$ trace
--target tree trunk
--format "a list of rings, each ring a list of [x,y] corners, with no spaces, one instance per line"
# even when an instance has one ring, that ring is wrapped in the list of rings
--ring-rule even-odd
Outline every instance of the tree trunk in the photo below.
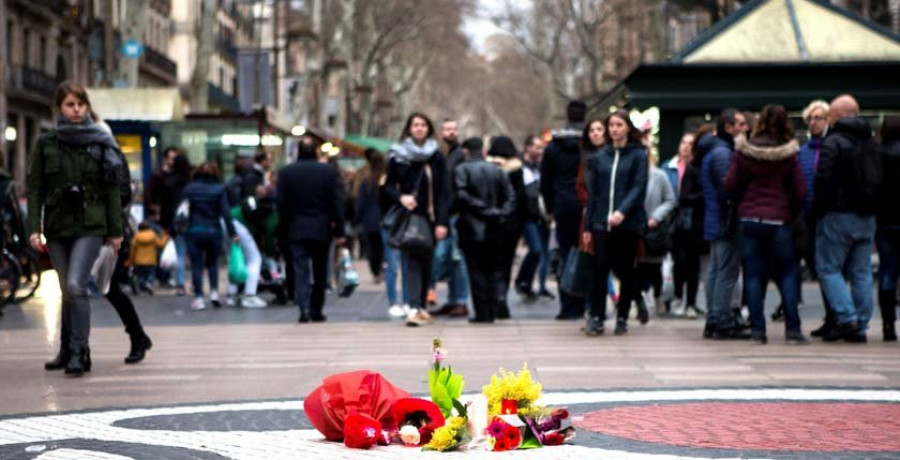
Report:
[[[214,51],[215,29],[215,23],[218,4],[217,0],[202,0],[201,7],[201,20],[198,41],[196,63],[191,80],[191,112],[196,113],[204,113],[209,111],[208,86],[210,71],[210,58]]]

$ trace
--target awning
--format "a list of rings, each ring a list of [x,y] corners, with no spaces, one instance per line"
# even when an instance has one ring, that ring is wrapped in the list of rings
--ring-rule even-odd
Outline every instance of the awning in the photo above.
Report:
[[[104,120],[159,121],[180,121],[184,119],[181,96],[177,88],[136,88],[132,89],[110,88],[87,88],[92,107]]]
[[[343,144],[352,144],[363,149],[372,148],[386,154],[390,148],[395,143],[392,140],[383,138],[362,136],[358,134],[349,134],[342,140]]]

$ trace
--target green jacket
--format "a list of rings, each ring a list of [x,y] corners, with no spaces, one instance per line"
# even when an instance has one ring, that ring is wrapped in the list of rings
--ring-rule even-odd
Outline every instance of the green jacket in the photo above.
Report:
[[[58,142],[55,131],[50,131],[40,136],[33,156],[27,184],[28,228],[29,234],[42,232],[47,239],[88,236],[121,237],[123,233],[122,212],[118,185],[103,183],[101,162],[88,156],[87,148],[71,146]],[[78,184],[83,190],[81,202],[73,202],[66,197],[64,191]]]

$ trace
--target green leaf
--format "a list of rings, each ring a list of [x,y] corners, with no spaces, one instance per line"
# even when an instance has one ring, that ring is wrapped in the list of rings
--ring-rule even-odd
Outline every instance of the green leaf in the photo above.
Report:
[[[530,449],[541,448],[542,446],[538,440],[533,437],[530,438],[526,439],[525,439],[519,448],[520,449]]]
[[[438,376],[438,372],[431,369],[428,373],[429,387],[430,392],[431,390],[435,385],[437,381]]]
[[[452,402],[453,406],[461,417],[467,418],[467,411],[466,406],[461,403],[458,399],[454,398],[452,398]]]
[[[432,400],[441,410],[445,417],[449,416],[453,407],[453,403],[444,386],[437,384],[432,390],[431,394]]]
[[[449,380],[446,385],[448,393],[451,397],[457,399],[461,396],[463,388],[464,381],[461,375],[455,373]]]

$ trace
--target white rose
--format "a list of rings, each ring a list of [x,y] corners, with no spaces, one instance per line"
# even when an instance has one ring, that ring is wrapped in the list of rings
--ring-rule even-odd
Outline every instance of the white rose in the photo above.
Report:
[[[399,433],[401,440],[405,445],[410,446],[417,446],[420,442],[420,434],[418,429],[411,425],[405,425],[400,431]]]

